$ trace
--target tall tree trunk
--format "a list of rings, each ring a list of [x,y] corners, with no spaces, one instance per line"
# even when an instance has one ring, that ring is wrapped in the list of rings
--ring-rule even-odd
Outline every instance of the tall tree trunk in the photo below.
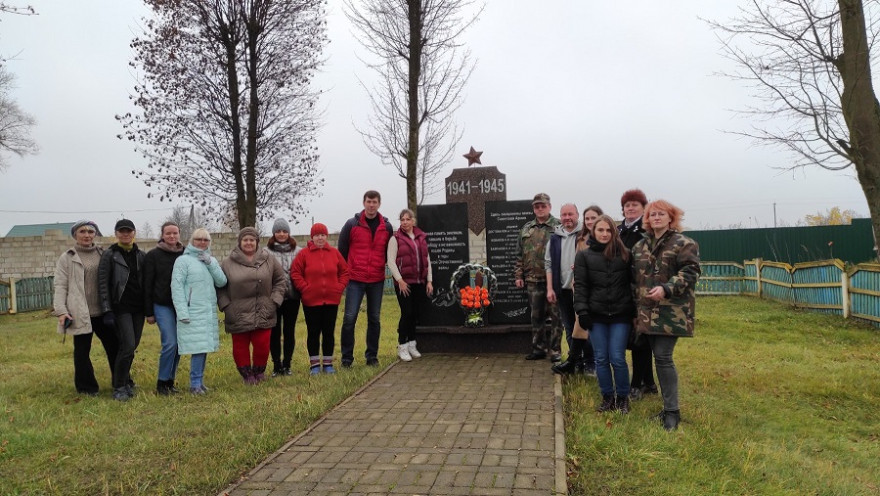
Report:
[[[240,227],[256,226],[256,206],[257,202],[256,181],[256,168],[258,157],[259,120],[261,108],[258,91],[259,86],[258,67],[258,40],[260,35],[261,23],[260,18],[263,6],[261,0],[256,0],[251,3],[249,11],[243,13],[246,18],[246,34],[248,59],[247,64],[247,73],[249,81],[247,139],[247,145],[245,162],[246,166],[246,198],[244,204],[244,210],[239,210],[239,219]]]
[[[419,85],[421,69],[423,41],[422,36],[422,0],[408,0],[409,12],[409,54],[408,107],[408,142],[406,172],[407,205],[413,212],[417,212],[417,203],[419,139],[419,134],[421,123],[419,105]]]
[[[240,228],[246,225],[241,223],[242,215],[246,210],[245,197],[245,172],[242,160],[241,123],[239,110],[240,106],[240,94],[238,76],[236,65],[236,42],[234,32],[234,26],[221,24],[220,29],[221,38],[226,50],[226,69],[229,92],[230,117],[229,115],[230,134],[232,141],[231,167],[235,185],[236,197],[236,211],[238,215]]]
[[[843,91],[841,99],[843,113],[850,137],[850,154],[867,201],[874,231],[875,248],[880,234],[880,107],[873,89],[870,61],[870,50],[867,38],[865,19],[862,0],[839,0],[841,27],[843,39],[843,53],[834,61],[843,81]]]

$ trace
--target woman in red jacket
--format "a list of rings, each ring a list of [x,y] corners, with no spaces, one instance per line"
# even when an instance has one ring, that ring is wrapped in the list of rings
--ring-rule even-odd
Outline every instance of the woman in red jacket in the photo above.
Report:
[[[299,252],[291,265],[290,275],[294,285],[300,291],[303,310],[307,328],[307,347],[310,365],[310,375],[317,375],[322,371],[328,374],[336,373],[333,364],[334,332],[338,309],[342,294],[349,280],[349,272],[347,263],[338,250],[327,243],[328,230],[326,226],[317,222],[311,229],[311,239],[306,248]]]

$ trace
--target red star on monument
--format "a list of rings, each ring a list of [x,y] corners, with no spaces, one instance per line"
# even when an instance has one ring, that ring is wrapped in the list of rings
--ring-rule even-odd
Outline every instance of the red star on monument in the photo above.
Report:
[[[480,156],[482,155],[483,151],[476,151],[471,145],[469,153],[463,155],[463,157],[467,158],[468,162],[468,168],[474,164],[481,164]]]

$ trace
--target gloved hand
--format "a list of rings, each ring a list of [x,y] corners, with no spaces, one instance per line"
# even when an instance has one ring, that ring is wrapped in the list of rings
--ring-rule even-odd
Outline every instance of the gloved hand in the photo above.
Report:
[[[577,318],[579,326],[585,330],[591,330],[592,324],[589,314],[585,312],[585,313],[578,314]]]
[[[200,261],[206,264],[206,265],[210,265],[211,261],[211,257],[209,253],[203,251],[199,253],[197,257],[199,261]]]
[[[110,329],[115,329],[116,325],[115,315],[113,311],[109,311],[103,315],[102,320],[104,326]]]

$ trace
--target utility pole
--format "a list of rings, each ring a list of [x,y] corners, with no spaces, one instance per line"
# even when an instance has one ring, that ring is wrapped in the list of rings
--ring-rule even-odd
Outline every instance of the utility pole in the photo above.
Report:
[[[773,212],[774,224],[774,228],[778,227],[777,226],[776,207],[776,202],[774,202],[773,205]]]

